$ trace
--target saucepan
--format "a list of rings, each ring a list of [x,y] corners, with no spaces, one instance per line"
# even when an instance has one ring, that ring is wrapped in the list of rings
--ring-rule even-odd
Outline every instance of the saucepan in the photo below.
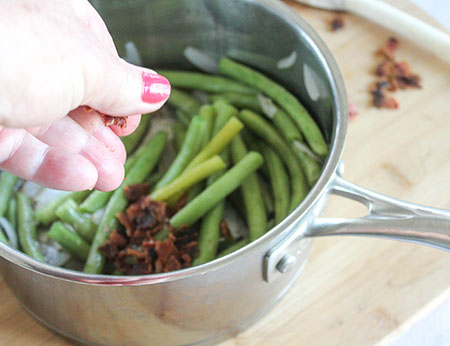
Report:
[[[331,235],[365,235],[417,242],[446,250],[450,250],[450,212],[402,202],[365,189],[344,180],[340,175],[348,115],[345,87],[337,66],[327,47],[309,25],[283,3],[273,0],[91,0],[106,21],[122,56],[139,52],[139,57],[146,66],[193,69],[192,60],[186,57],[186,48],[191,47],[216,59],[228,55],[260,70],[284,85],[300,98],[323,130],[330,148],[321,176],[304,201],[283,221],[256,241],[225,257],[200,266],[168,273],[145,276],[110,276],[86,274],[43,264],[0,243],[0,271],[7,285],[29,313],[55,331],[83,343],[101,345],[150,345],[211,344],[234,335],[268,312],[286,292],[297,278],[307,260],[313,237]],[[354,219],[338,219],[322,218],[321,214],[331,193],[364,203],[369,210],[366,216]],[[290,65],[280,68],[280,60],[288,56]]]

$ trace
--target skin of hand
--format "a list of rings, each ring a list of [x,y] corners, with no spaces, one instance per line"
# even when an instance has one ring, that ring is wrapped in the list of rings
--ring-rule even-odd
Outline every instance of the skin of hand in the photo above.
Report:
[[[0,168],[26,179],[51,188],[73,191],[96,188],[105,191],[118,187],[124,178],[123,164],[127,155],[119,137],[133,132],[140,120],[140,114],[153,112],[161,107],[170,95],[170,84],[166,79],[151,70],[129,64],[119,57],[111,37],[102,19],[87,0],[2,0],[0,4],[0,94]],[[98,112],[113,116],[129,116],[127,127],[123,129],[116,126],[106,127]]]

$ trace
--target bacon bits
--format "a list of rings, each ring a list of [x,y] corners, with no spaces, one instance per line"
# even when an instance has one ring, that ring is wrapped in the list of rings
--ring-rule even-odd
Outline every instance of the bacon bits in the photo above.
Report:
[[[344,19],[341,15],[337,14],[336,14],[329,20],[330,30],[334,32],[339,30],[343,28],[344,26]]]
[[[128,117],[127,116],[121,117],[113,117],[100,112],[95,110],[88,106],[83,106],[83,110],[85,113],[89,113],[94,111],[97,112],[102,119],[105,125],[105,126],[109,126],[116,125],[120,127],[122,129],[127,127],[127,121]]]
[[[358,111],[356,107],[356,105],[351,102],[349,102],[348,105],[349,119],[352,120],[356,119],[358,115]]]
[[[110,126],[115,125],[121,128],[122,129],[127,127],[127,121],[128,117],[127,116],[121,117],[113,117],[99,112],[99,114],[101,117],[105,125],[106,126]]]
[[[370,91],[373,97],[372,103],[375,107],[380,108],[396,109],[399,105],[396,99],[388,95],[387,92],[393,92],[399,89],[416,88],[421,88],[421,79],[419,75],[412,73],[410,66],[406,61],[397,62],[395,56],[399,46],[399,41],[392,37],[376,52],[382,57],[382,60],[375,69],[375,74],[378,78],[371,88]]]
[[[149,186],[145,184],[138,184],[125,188],[125,194],[131,203],[124,213],[118,214],[118,220],[125,230],[114,230],[107,241],[98,250],[108,258],[113,261],[115,266],[123,275],[142,275],[167,272],[189,267],[198,253],[198,232],[194,229],[188,228],[174,229],[169,222],[169,218],[175,211],[168,207],[165,203],[153,201],[147,196]]]

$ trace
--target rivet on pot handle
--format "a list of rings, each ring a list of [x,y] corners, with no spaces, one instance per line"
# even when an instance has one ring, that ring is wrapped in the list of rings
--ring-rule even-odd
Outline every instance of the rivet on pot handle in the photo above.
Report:
[[[335,235],[346,235],[371,236],[413,242],[438,248],[443,250],[450,251],[450,211],[423,206],[398,200],[372,191],[353,184],[336,175],[335,179],[330,188],[330,193],[346,197],[364,204],[369,210],[366,216],[354,219],[336,218],[318,218],[312,221],[305,233],[305,237],[311,237]]]

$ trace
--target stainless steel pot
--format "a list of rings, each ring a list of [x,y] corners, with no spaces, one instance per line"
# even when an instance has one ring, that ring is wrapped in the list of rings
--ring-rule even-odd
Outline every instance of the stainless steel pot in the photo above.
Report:
[[[369,235],[417,242],[450,250],[450,212],[433,209],[398,201],[351,184],[339,176],[340,159],[344,144],[347,125],[347,104],[344,85],[337,66],[327,48],[310,26],[280,2],[272,0],[102,0],[92,0],[105,19],[120,49],[130,40],[136,45],[146,66],[192,68],[182,53],[188,45],[200,49],[215,58],[228,55],[260,69],[294,91],[303,101],[322,128],[330,144],[330,152],[320,179],[303,202],[282,222],[261,238],[241,250],[219,260],[194,268],[160,275],[125,277],[90,275],[54,267],[38,262],[0,243],[0,271],[9,287],[22,304],[32,315],[59,333],[84,343],[108,345],[172,345],[216,342],[234,335],[268,312],[286,292],[298,276],[307,259],[311,245],[310,237],[329,235]],[[370,208],[367,216],[357,219],[324,219],[319,217],[330,194],[338,194],[363,203]],[[288,69],[277,69],[277,61],[294,53],[298,54],[294,65]]]

